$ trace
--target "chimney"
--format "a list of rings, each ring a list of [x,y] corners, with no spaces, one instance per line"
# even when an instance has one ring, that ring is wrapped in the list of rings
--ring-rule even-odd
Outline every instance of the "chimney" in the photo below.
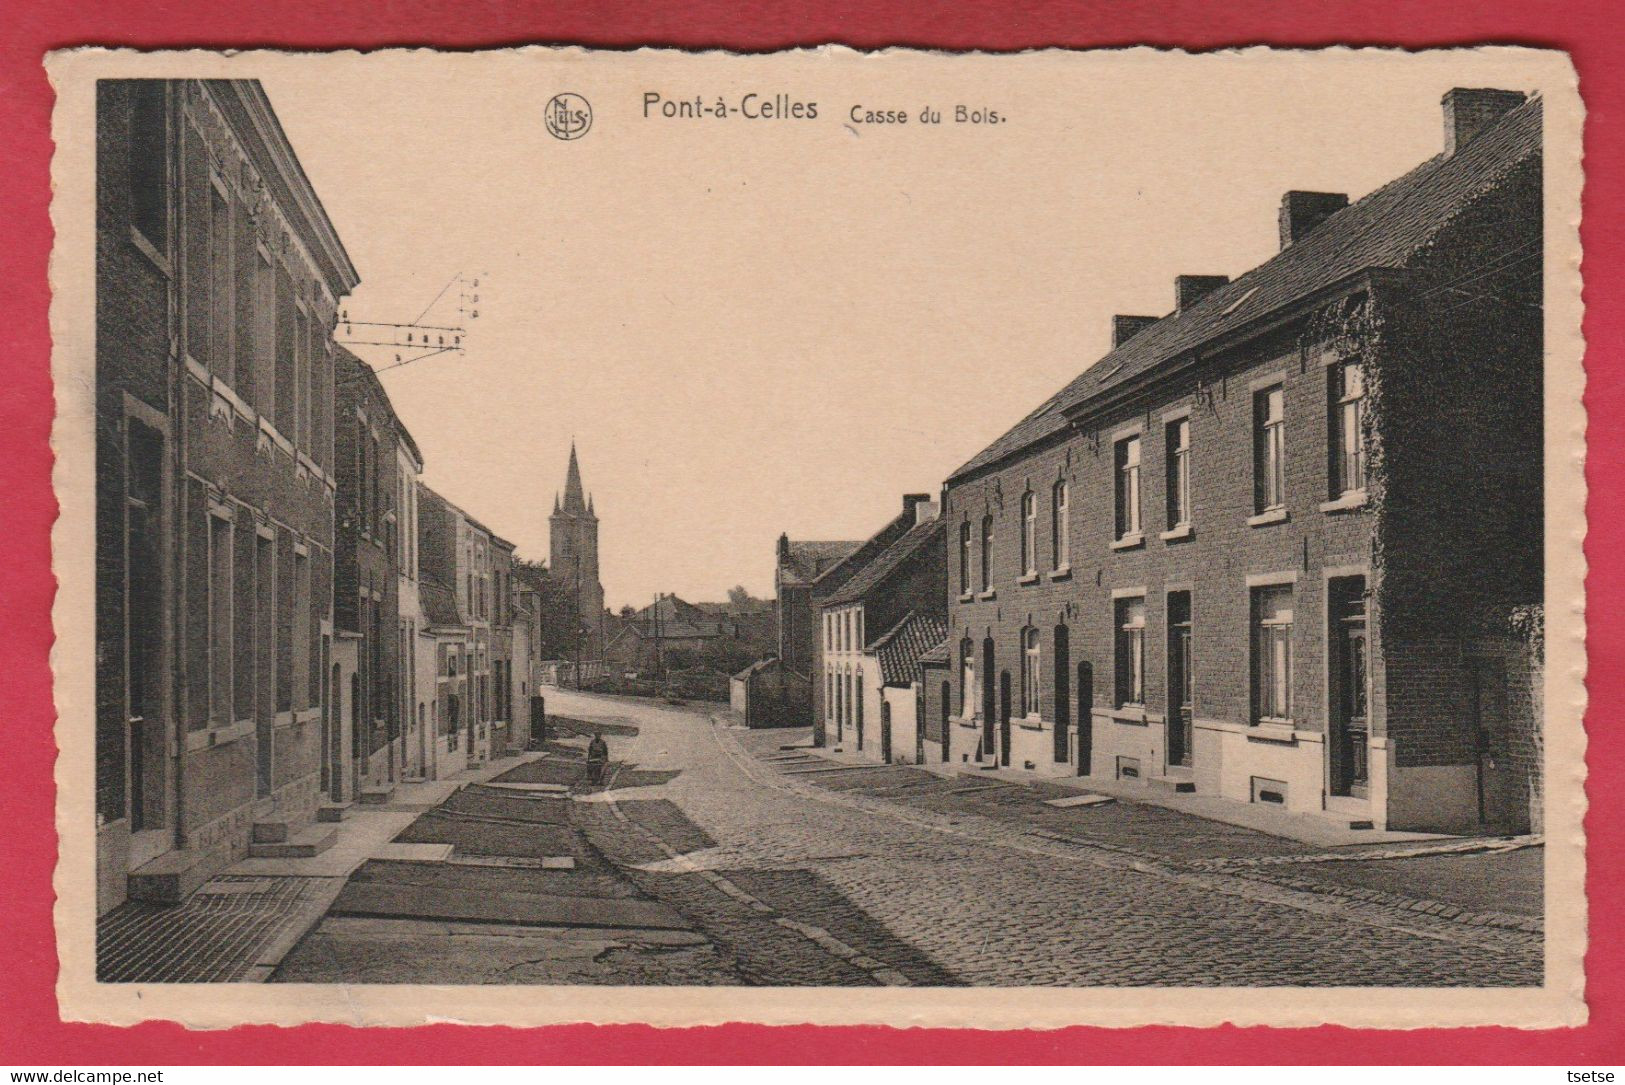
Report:
[[[1112,321],[1112,348],[1116,349],[1148,327],[1157,322],[1161,318],[1153,316],[1114,315]]]
[[[1347,194],[1293,190],[1286,192],[1282,198],[1279,213],[1280,248],[1284,250],[1294,242],[1301,240],[1333,214],[1348,206],[1349,200]]]
[[[1227,284],[1229,280],[1227,276],[1205,275],[1182,275],[1176,277],[1175,283],[1176,293],[1176,312],[1182,312],[1198,302],[1202,298],[1213,291]]]
[[[916,525],[927,523],[937,519],[939,512],[939,504],[932,500],[915,503],[914,508]]]
[[[917,494],[904,494],[903,499],[903,514],[917,523],[919,522],[918,506],[923,503],[928,504],[932,501],[929,494]]]
[[[787,562],[789,557],[789,541],[786,533],[781,533],[777,545],[777,559],[780,564]]]
[[[1493,89],[1458,88],[1447,91],[1442,100],[1444,125],[1444,154],[1450,156],[1504,114],[1522,104],[1527,98],[1522,92]]]

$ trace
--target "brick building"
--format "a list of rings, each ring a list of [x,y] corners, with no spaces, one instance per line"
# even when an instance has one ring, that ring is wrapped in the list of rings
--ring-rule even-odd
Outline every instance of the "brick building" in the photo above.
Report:
[[[821,694],[823,734],[827,743],[888,763],[894,760],[892,717],[899,707],[908,713],[908,760],[914,760],[914,678],[919,655],[943,637],[946,573],[942,524],[936,503],[911,495],[907,508],[916,521],[847,578],[840,588],[820,596],[820,666],[814,682]],[[904,703],[892,690],[907,689]]]
[[[401,681],[413,659],[401,642],[401,501],[405,486],[416,481],[402,475],[403,460],[415,465],[420,458],[373,369],[342,347],[336,349],[335,430],[338,523],[333,607],[340,638],[334,669],[339,682],[341,770],[330,793],[334,801],[354,800],[363,790],[391,785],[405,775],[407,715]]]
[[[804,675],[811,675],[817,650],[818,613],[813,601],[814,586],[820,576],[839,563],[861,545],[859,541],[793,541],[782,533],[777,543],[775,569],[775,633],[778,657],[791,671]]]
[[[1444,152],[1357,202],[1329,193],[1288,192],[1279,208],[1280,254],[1239,278],[1179,276],[1171,315],[1115,318],[1112,351],[949,478],[943,501],[950,557],[950,755],[1053,773],[1091,773],[1398,829],[1526,828],[1539,805],[1538,622],[1543,583],[1541,244],[1541,104],[1514,92],[1457,89],[1444,97]]]
[[[514,627],[512,590],[515,544],[493,534],[490,538],[487,584],[490,631],[490,682],[488,711],[491,722],[490,748],[492,756],[502,756],[514,744],[515,704],[513,696],[514,651]]]
[[[331,337],[338,302],[359,279],[256,81],[102,80],[97,89],[97,698],[95,794],[97,815],[98,909],[106,911],[127,896],[174,900],[263,840],[305,833],[333,769],[327,683],[332,631],[330,607],[334,536]]]

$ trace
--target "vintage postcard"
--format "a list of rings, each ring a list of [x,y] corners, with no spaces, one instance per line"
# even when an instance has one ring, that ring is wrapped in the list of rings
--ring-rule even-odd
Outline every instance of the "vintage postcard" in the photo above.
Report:
[[[120,1023],[819,1023],[1045,1028],[1076,1024],[1572,1025],[1585,1021],[1583,387],[1579,261],[1582,107],[1569,58],[1544,50],[931,53],[823,48],[767,55],[534,48],[477,53],[64,50],[47,58],[56,100],[52,273],[57,472],[58,993],[65,1018]]]

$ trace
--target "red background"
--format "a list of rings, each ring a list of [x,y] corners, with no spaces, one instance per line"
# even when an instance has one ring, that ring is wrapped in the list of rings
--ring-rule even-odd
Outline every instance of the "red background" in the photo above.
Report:
[[[1625,281],[1621,167],[1625,154],[1625,58],[1619,5],[1531,0],[1376,0],[1306,4],[1304,0],[1007,2],[952,7],[911,0],[786,5],[732,0],[590,3],[565,11],[546,4],[421,0],[340,4],[263,0],[190,4],[149,0],[48,0],[9,10],[0,37],[0,131],[5,134],[0,245],[0,370],[0,719],[0,931],[0,1064],[50,1065],[234,1063],[831,1062],[1359,1063],[1625,1064],[1621,1024],[1625,981],[1620,936],[1625,880],[1610,858],[1619,852],[1625,753],[1618,730],[1604,726],[1621,707],[1620,628],[1606,618],[1625,609],[1620,575],[1625,523],[1614,488],[1625,472],[1625,382],[1615,362],[1625,341],[1618,296]],[[196,1033],[164,1023],[126,1029],[64,1024],[57,1019],[51,880],[55,859],[52,710],[48,661],[52,590],[48,534],[56,509],[50,485],[47,261],[52,238],[48,215],[51,93],[40,62],[49,49],[82,44],[327,48],[411,45],[475,48],[534,41],[764,50],[836,41],[863,48],[903,45],[995,50],[1147,44],[1200,50],[1263,43],[1285,46],[1364,44],[1418,47],[1503,42],[1563,48],[1574,57],[1587,107],[1584,218],[1589,435],[1589,611],[1603,618],[1590,626],[1590,743],[1588,1027],[1538,1032],[1486,1029],[1377,1033],[1345,1029],[1084,1029],[1019,1033],[799,1027],[480,1029],[456,1026],[363,1030],[328,1025]]]

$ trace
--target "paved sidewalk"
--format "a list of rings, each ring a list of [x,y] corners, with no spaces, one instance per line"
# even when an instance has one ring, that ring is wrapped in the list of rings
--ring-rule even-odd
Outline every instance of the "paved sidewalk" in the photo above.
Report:
[[[346,819],[336,824],[337,839],[324,853],[305,859],[244,859],[209,881],[178,906],[131,901],[100,918],[97,927],[98,981],[115,983],[264,982],[306,933],[322,918],[356,869],[388,848],[421,812],[471,783],[479,783],[542,757],[538,752],[502,758],[443,780],[399,784],[390,804],[352,806]]]

